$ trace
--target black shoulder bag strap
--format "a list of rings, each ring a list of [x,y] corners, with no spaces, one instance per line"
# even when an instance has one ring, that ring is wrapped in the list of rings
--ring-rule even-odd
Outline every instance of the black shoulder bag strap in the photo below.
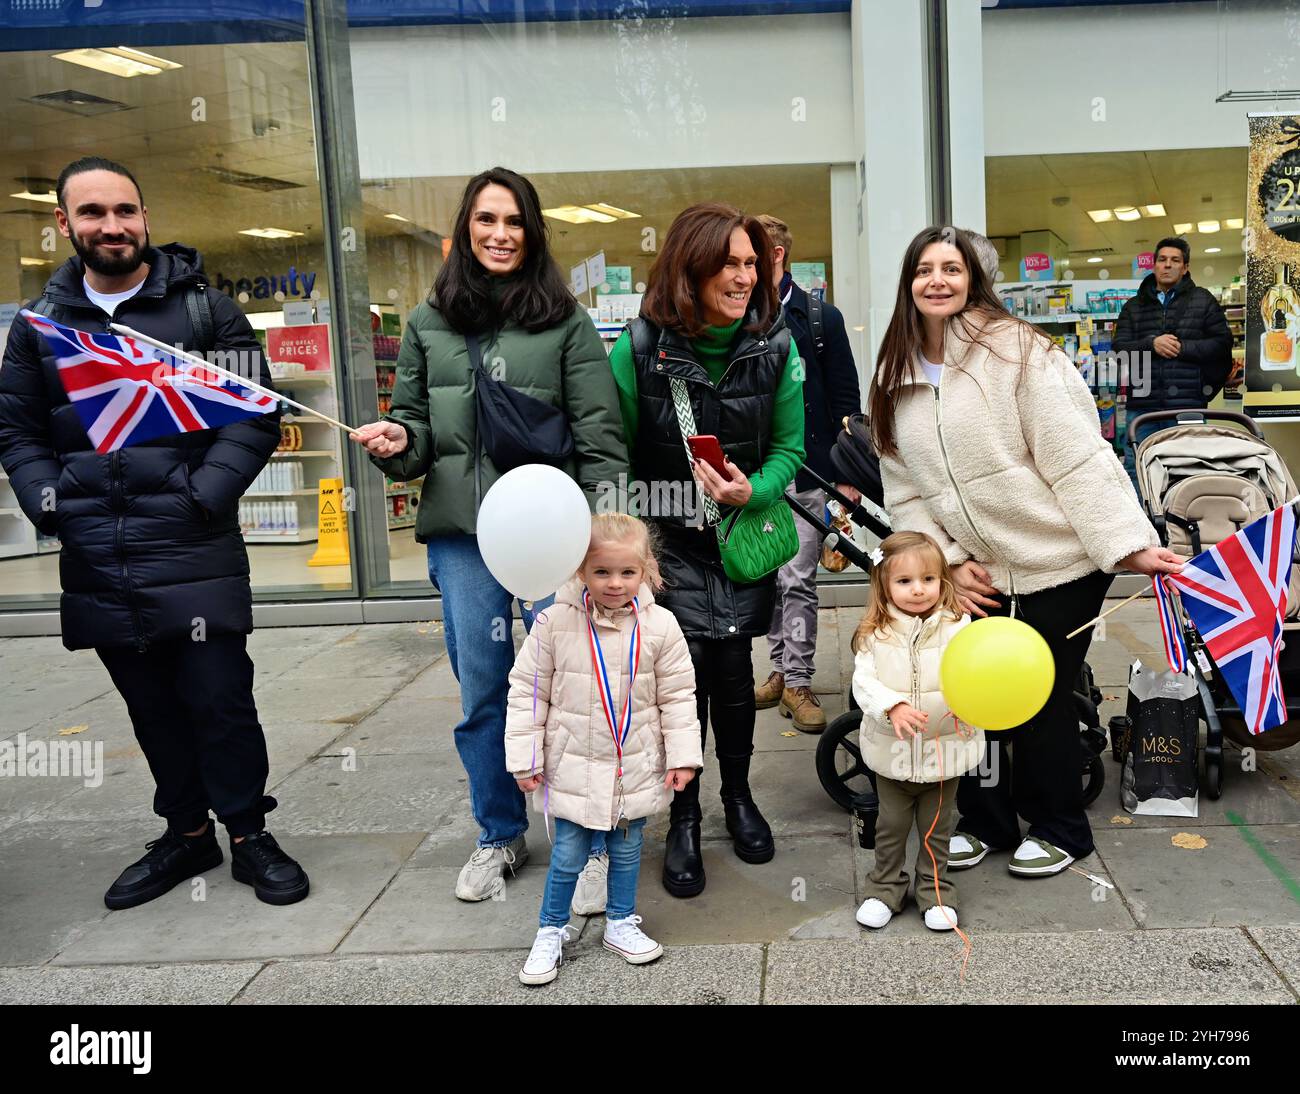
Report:
[[[53,315],[54,305],[46,296],[41,296],[34,301],[31,305],[30,310],[45,316],[49,316]]]
[[[482,350],[477,334],[470,333],[465,335],[465,341],[475,378],[475,392],[476,408],[478,396],[477,387],[482,370]],[[478,414],[476,409],[475,420],[475,455],[474,459],[475,481],[475,519],[481,504],[481,473],[483,450],[478,428]]]
[[[195,343],[194,349],[200,353],[206,353],[215,349],[215,330],[210,301],[207,296],[207,284],[199,284],[188,289],[184,295],[185,304],[188,313],[192,336]]]

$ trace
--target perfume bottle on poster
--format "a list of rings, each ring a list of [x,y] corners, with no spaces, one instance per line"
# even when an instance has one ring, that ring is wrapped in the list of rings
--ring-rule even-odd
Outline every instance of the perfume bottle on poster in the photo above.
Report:
[[[1279,263],[1276,268],[1277,281],[1266,292],[1261,303],[1261,314],[1266,328],[1261,335],[1259,365],[1263,371],[1300,370],[1297,363],[1296,336],[1300,327],[1300,299],[1290,283],[1290,266],[1286,263]]]

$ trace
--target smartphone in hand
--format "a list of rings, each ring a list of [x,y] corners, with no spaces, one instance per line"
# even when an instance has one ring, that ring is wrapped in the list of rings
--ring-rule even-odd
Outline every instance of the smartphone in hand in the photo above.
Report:
[[[724,479],[730,481],[732,476],[724,461],[723,451],[716,436],[712,435],[696,435],[687,438],[688,447],[694,457],[708,464]]]

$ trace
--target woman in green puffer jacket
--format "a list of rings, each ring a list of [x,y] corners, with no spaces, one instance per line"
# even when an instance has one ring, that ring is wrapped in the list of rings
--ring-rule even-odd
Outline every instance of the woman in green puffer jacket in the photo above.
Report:
[[[487,570],[476,540],[479,501],[501,474],[481,448],[477,431],[474,374],[465,336],[478,335],[484,366],[514,388],[565,411],[576,451],[564,467],[594,503],[598,495],[612,491],[629,469],[616,388],[603,345],[587,313],[576,304],[550,254],[537,191],[526,178],[498,166],[469,181],[456,220],[449,254],[428,301],[412,310],[403,336],[390,414],[352,434],[386,475],[404,481],[424,476],[415,537],[427,546],[430,580],[441,593],[448,655],[461,690],[464,717],[455,730],[455,742],[469,780],[471,808],[480,828],[478,846],[459,875],[455,895],[470,902],[488,899],[500,891],[507,868],[514,870],[526,859],[527,806],[505,764],[504,734],[508,676],[516,656],[512,642],[499,641],[499,619],[510,619],[512,597]],[[552,597],[520,610],[527,628]],[[526,550],[528,529],[520,528],[519,550]]]

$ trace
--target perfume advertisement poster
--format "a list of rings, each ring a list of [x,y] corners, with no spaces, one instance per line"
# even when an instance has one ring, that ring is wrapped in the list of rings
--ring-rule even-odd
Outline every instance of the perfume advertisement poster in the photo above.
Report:
[[[1244,401],[1246,412],[1256,418],[1300,420],[1300,160],[1300,114],[1259,114],[1249,116],[1250,143],[1247,200],[1247,234],[1246,241],[1247,283],[1245,316],[1246,390]]]

